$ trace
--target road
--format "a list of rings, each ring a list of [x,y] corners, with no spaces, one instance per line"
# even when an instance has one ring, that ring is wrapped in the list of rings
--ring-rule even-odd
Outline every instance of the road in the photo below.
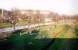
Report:
[[[23,26],[16,26],[14,30],[14,27],[6,28],[0,29],[0,32],[10,32],[15,30],[19,30],[22,29],[35,27],[40,26],[47,25],[54,24],[54,22],[47,22],[49,23],[44,23],[34,24]]]

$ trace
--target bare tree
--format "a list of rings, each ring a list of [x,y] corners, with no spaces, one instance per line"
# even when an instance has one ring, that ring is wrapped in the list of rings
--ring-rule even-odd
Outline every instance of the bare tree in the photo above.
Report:
[[[15,27],[18,20],[18,16],[17,18],[18,14],[19,11],[17,9],[13,9],[12,12],[11,16],[10,19],[11,17],[10,22],[13,26],[13,27],[15,31]]]

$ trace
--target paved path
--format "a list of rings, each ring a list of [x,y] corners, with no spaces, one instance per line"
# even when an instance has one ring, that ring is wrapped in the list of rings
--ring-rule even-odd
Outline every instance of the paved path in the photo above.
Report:
[[[47,22],[49,23],[44,23],[34,24],[23,26],[16,26],[15,29],[13,27],[0,29],[0,32],[7,32],[17,30],[28,28],[30,28],[40,26],[47,25],[54,24],[54,22]]]

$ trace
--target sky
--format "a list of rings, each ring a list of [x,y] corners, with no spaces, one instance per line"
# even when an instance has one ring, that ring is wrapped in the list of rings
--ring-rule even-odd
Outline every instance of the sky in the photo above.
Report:
[[[62,14],[71,15],[78,14],[78,6],[77,6],[78,4],[78,0],[0,0],[0,8],[7,9],[7,10],[11,10],[13,8],[26,9],[39,10],[49,10],[55,12],[59,13],[57,14]]]

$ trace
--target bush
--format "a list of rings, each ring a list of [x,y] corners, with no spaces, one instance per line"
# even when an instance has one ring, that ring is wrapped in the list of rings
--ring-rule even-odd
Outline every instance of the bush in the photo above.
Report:
[[[76,38],[78,38],[78,26],[76,26],[74,30],[75,30]]]

